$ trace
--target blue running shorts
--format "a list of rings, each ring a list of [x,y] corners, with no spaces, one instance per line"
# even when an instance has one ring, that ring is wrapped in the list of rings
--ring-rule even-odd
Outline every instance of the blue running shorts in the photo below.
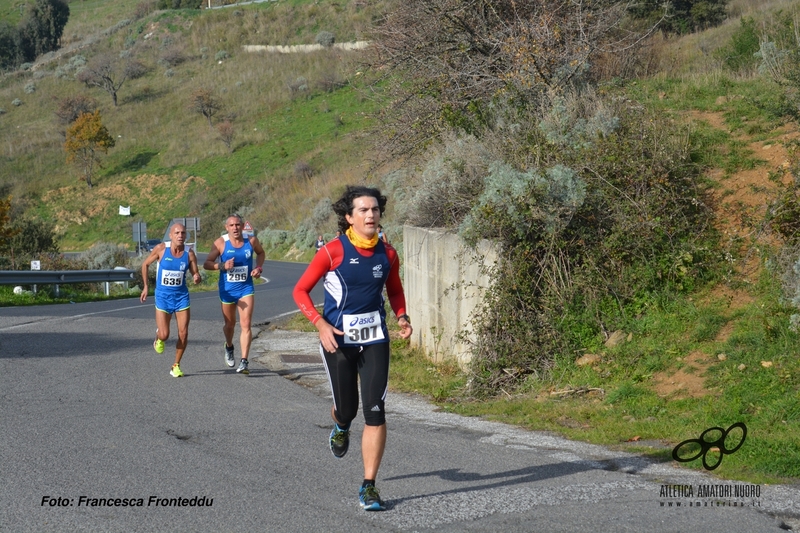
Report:
[[[185,293],[175,293],[167,292],[163,294],[156,290],[155,297],[155,308],[168,314],[172,314],[176,312],[185,310],[190,307],[190,299],[188,291]]]

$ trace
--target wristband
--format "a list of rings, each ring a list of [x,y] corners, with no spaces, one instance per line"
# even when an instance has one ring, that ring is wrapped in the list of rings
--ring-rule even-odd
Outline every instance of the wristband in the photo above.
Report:
[[[399,316],[398,315],[398,320],[401,319],[405,319],[410,325],[411,323],[410,317],[407,314],[403,314]]]

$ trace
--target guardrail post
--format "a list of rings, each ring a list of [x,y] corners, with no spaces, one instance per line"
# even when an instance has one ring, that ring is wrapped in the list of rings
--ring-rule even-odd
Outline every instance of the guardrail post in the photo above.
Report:
[[[60,285],[56,284],[54,286],[54,292],[56,297],[60,297],[60,291],[59,286]]]
[[[107,280],[104,284],[105,288],[105,296],[107,296],[107,298],[110,294],[110,285],[108,281]]]

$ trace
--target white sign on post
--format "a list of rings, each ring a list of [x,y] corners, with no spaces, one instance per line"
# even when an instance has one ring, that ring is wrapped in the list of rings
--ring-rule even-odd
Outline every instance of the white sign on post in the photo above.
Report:
[[[31,270],[39,271],[40,269],[40,261],[38,260],[34,260],[32,261],[31,262]]]

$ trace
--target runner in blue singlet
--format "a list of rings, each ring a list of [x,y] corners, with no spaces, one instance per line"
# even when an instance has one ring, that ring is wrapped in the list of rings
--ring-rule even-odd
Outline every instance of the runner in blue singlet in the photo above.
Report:
[[[190,318],[189,308],[190,304],[189,291],[186,282],[186,273],[191,273],[195,284],[200,283],[201,279],[194,250],[186,250],[184,245],[187,232],[182,224],[174,224],[170,229],[170,240],[156,246],[142,264],[143,289],[139,299],[144,304],[148,294],[148,272],[150,264],[157,262],[155,300],[157,331],[153,345],[156,353],[163,353],[165,341],[169,338],[171,316],[175,313],[178,330],[175,360],[170,372],[173,377],[180,377],[184,375],[180,367],[180,363],[188,341],[188,329]]]
[[[237,308],[239,317],[240,330],[241,361],[235,372],[249,375],[249,350],[252,339],[251,324],[254,301],[254,278],[259,278],[263,271],[262,267],[265,259],[265,253],[257,237],[244,238],[242,232],[244,226],[242,218],[238,215],[231,215],[226,221],[227,234],[216,240],[204,264],[204,270],[219,270],[219,291],[224,321],[223,332],[225,337],[224,356],[227,366],[235,367],[233,339],[236,322]]]

